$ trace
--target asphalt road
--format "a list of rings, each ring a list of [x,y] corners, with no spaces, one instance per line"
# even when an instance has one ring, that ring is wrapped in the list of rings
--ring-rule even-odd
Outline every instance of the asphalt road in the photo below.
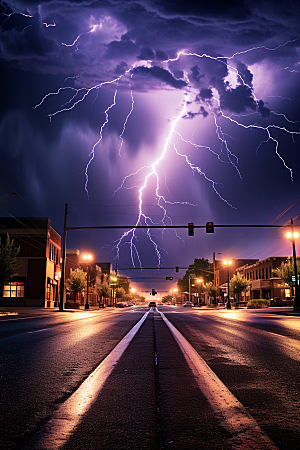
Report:
[[[52,312],[46,316],[0,321],[1,416],[1,434],[0,447],[6,450],[59,449],[69,450],[114,449],[173,449],[177,450],[204,449],[300,449],[299,356],[299,318],[269,313],[271,310],[257,312],[242,310],[231,311],[160,307],[156,311],[143,307],[64,313]],[[193,347],[181,349],[164,318],[168,319]],[[118,350],[135,324],[144,319],[124,347]],[[194,350],[199,360],[200,366],[194,366],[191,357]],[[210,396],[211,391],[218,397],[216,405]],[[96,372],[106,362],[105,372]],[[228,407],[230,401],[237,402],[232,409]],[[78,412],[82,402],[85,409]],[[108,360],[117,352],[116,359]],[[242,431],[236,427],[242,423]],[[210,369],[205,369],[205,361]]]

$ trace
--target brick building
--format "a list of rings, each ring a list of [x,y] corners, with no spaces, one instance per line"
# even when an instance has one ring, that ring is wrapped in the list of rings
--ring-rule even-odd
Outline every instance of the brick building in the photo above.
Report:
[[[83,261],[79,249],[66,249],[66,257],[65,280],[69,278],[71,270],[81,269],[85,272],[88,272],[89,281],[88,296],[89,297],[88,301],[89,305],[93,306],[97,305],[98,297],[96,287],[98,284],[102,284],[110,281],[111,267],[111,263],[91,262],[87,263]],[[66,297],[66,307],[75,308],[86,304],[87,288],[78,295],[76,300],[74,294],[75,293],[67,292]]]
[[[13,240],[14,239],[16,247],[20,247],[20,251],[17,258],[19,265],[19,272],[10,282],[1,287],[0,298],[0,306],[19,306],[51,307],[58,306],[61,271],[61,237],[51,226],[49,218],[2,217],[0,220],[0,234],[1,244],[5,243],[7,232]]]
[[[255,259],[232,259],[232,264],[228,266],[223,265],[223,260],[215,260],[215,280],[216,286],[220,286],[220,296],[219,301],[224,304],[227,300],[228,282],[228,275],[230,280],[239,270],[239,266],[247,266],[255,263],[259,260]],[[245,296],[246,293],[242,293],[242,296]],[[245,300],[244,298],[240,300]]]
[[[269,257],[251,264],[247,264],[241,267],[238,267],[237,271],[244,275],[247,280],[251,281],[250,298],[255,299],[261,298],[268,299],[273,299],[277,298],[284,299],[291,297],[290,287],[284,286],[284,282],[274,275],[273,271],[280,266],[282,262],[286,262],[287,257]]]

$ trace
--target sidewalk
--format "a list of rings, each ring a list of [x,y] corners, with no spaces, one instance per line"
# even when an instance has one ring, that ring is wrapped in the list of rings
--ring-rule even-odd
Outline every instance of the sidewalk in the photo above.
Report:
[[[53,308],[21,307],[0,307],[0,321],[2,320],[16,318],[23,318],[35,316],[42,316],[51,315],[54,313],[85,313],[91,312],[95,313],[100,311],[102,312],[106,310],[111,311],[116,308],[112,307],[100,308],[97,306],[90,306],[88,310],[83,306],[81,306],[80,309],[65,309],[61,312],[59,311],[58,307]],[[293,307],[270,307],[265,309],[254,309],[248,310],[245,308],[237,308],[239,309],[232,308],[232,311],[245,311],[262,313],[266,313],[282,315],[293,317],[300,317],[300,311],[293,311]],[[207,306],[203,306],[199,307],[197,306],[192,308],[199,311],[210,311],[223,310],[226,308],[218,306],[216,307]]]
[[[80,309],[65,309],[61,312],[59,311],[58,307],[52,308],[28,307],[0,307],[0,320],[4,320],[8,318],[10,319],[15,318],[23,318],[35,316],[39,316],[51,315],[54,313],[69,313],[82,312],[82,313],[91,312],[104,311],[97,306],[90,306],[89,309],[85,309],[83,305]],[[109,308],[110,310],[113,308]]]

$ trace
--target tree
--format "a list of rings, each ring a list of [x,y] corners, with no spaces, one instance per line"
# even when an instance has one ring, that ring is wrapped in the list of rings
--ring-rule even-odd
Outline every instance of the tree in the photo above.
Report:
[[[293,258],[291,257],[292,258],[288,258],[286,262],[282,262],[280,267],[277,268],[273,270],[273,273],[277,276],[292,288],[295,286],[295,281],[293,281],[293,277],[295,277],[294,264]],[[297,261],[297,269],[298,275],[300,272],[300,264],[298,259]]]
[[[17,260],[17,256],[19,253],[20,247],[14,247],[14,239],[10,240],[9,234],[7,233],[6,241],[5,244],[0,246],[0,284],[1,286],[6,283],[10,281],[12,277],[18,274],[19,266]]]
[[[172,298],[172,296],[168,294],[168,295],[163,296],[162,299],[162,303],[171,303],[172,301],[173,296]]]
[[[106,299],[110,297],[111,293],[111,289],[109,284],[108,283],[105,283],[101,284],[97,284],[96,287],[97,293],[100,298],[102,298]]]
[[[230,281],[229,286],[231,291],[235,294],[237,294],[237,302],[239,305],[239,299],[240,293],[244,291],[249,287],[251,283],[245,279],[244,275],[243,275],[238,272],[236,273],[238,274],[234,274]]]
[[[209,297],[213,297],[214,301],[215,305],[216,304],[216,300],[219,295],[220,291],[218,287],[217,287],[210,281],[203,285],[203,289]]]
[[[82,270],[77,268],[78,269],[73,270],[71,269],[70,273],[70,277],[66,280],[67,289],[75,294],[75,299],[76,301],[78,297],[78,293],[79,293],[83,292],[86,286],[86,281],[87,273]]]
[[[207,259],[201,258],[195,258],[194,263],[190,265],[186,272],[184,276],[177,281],[178,289],[182,292],[188,292],[189,288],[189,278],[202,278],[204,282],[208,282],[213,280],[214,276],[213,271],[213,264]]]
[[[117,283],[117,288],[122,288],[124,289],[124,293],[128,294],[129,292],[130,285],[129,280],[126,276],[118,276]]]
[[[145,303],[146,299],[145,296],[142,296],[138,294],[131,294],[131,298],[132,300],[137,302],[140,303]]]
[[[115,297],[118,299],[122,298],[125,294],[125,291],[123,287],[118,287],[117,289],[116,287],[115,293]]]

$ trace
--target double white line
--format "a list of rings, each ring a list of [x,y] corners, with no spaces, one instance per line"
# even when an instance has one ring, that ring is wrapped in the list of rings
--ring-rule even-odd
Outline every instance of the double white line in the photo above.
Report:
[[[276,446],[260,428],[258,424],[243,406],[227,388],[183,336],[162,313],[158,311],[165,323],[171,331],[196,379],[199,387],[208,400],[219,421],[230,433],[232,437],[228,443],[233,450],[278,450]],[[149,310],[117,345],[111,352],[72,395],[69,399],[64,402],[40,431],[35,434],[22,450],[59,450],[66,442],[81,419],[97,398],[107,379],[131,341],[147,317]]]

